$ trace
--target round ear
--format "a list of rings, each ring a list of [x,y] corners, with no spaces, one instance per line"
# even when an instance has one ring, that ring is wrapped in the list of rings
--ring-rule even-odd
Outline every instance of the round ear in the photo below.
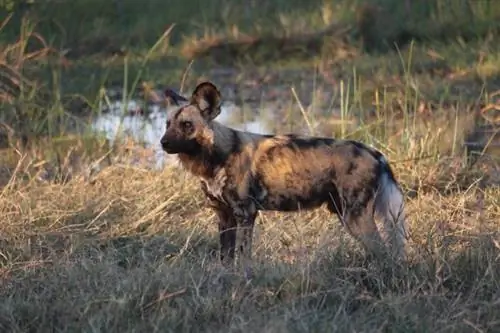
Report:
[[[221,95],[219,91],[215,85],[210,82],[203,82],[198,84],[193,93],[191,98],[191,102],[197,105],[200,109],[204,118],[208,121],[212,120],[220,114],[221,110]]]

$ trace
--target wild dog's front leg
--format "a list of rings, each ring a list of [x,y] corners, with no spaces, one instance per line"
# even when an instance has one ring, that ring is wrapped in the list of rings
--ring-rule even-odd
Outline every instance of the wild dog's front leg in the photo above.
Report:
[[[236,245],[237,225],[236,219],[233,213],[233,209],[220,199],[213,194],[209,189],[206,182],[201,182],[201,188],[205,195],[209,207],[211,207],[216,213],[218,220],[220,254],[220,261],[228,267],[232,267],[234,263]]]
[[[254,227],[257,211],[254,204],[247,204],[245,205],[240,205],[234,209],[234,215],[241,230],[241,237],[239,263],[242,267],[247,280],[251,279],[252,275],[251,260],[252,262],[253,233]]]
[[[235,252],[236,245],[237,224],[233,214],[231,210],[226,207],[219,207],[215,210],[218,217],[219,236],[220,254],[220,259],[223,264],[231,268],[234,264]]]

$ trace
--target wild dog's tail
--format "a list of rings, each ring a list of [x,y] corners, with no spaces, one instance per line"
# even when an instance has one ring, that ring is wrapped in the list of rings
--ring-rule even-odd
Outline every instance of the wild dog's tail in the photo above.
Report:
[[[405,246],[407,235],[404,207],[404,197],[400,187],[394,176],[393,172],[386,159],[380,154],[378,158],[380,170],[379,177],[378,188],[375,201],[375,213],[383,222],[383,230],[382,235],[391,252],[396,260],[406,260],[406,251]]]

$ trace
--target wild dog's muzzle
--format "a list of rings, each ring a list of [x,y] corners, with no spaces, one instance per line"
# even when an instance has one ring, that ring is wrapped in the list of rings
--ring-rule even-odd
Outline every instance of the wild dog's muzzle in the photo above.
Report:
[[[167,135],[165,135],[161,138],[160,143],[161,145],[163,150],[169,154],[174,154],[176,153],[175,144],[172,144],[173,140],[169,139]]]
[[[192,155],[195,155],[199,153],[201,148],[195,139],[184,140],[180,140],[173,135],[164,134],[160,141],[162,148],[166,153],[171,154],[176,154],[180,153]]]

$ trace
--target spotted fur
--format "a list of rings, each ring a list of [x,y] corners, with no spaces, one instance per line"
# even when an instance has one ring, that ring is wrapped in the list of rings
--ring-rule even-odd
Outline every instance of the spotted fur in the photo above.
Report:
[[[219,219],[220,249],[221,259],[233,262],[236,248],[236,231],[239,226],[243,229],[241,249],[247,271],[251,255],[254,222],[258,211],[296,211],[300,209],[313,209],[325,204],[329,211],[337,215],[346,229],[370,251],[377,255],[390,249],[396,258],[403,259],[405,255],[405,233],[404,202],[402,192],[386,159],[380,152],[357,141],[294,135],[261,135],[232,129],[213,120],[221,113],[221,96],[216,86],[208,81],[198,85],[189,99],[170,90],[165,94],[178,106],[168,117],[165,133],[161,139],[161,145],[167,154],[177,154],[182,165],[201,180],[201,188],[209,204],[215,211]],[[381,235],[373,219],[377,216],[382,217],[385,236]]]

